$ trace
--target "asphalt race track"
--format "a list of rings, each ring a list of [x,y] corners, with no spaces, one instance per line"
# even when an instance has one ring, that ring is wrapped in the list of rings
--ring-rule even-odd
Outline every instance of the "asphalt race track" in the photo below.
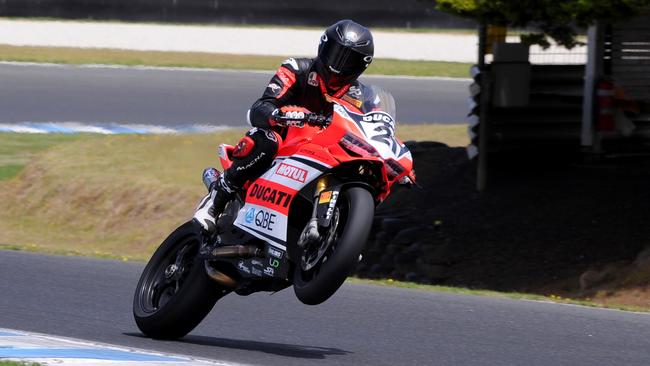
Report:
[[[2,63],[0,67],[0,123],[45,122],[120,123],[166,125],[199,124],[241,126],[246,125],[246,111],[261,94],[272,76],[272,72],[221,71],[209,70],[172,70],[100,67],[86,67],[55,65],[46,66]],[[398,120],[404,123],[465,123],[467,114],[468,80],[455,80],[428,78],[370,77],[363,78],[364,82],[376,84],[392,92],[396,99]]]
[[[132,319],[131,310],[132,294],[143,264],[70,257],[63,257],[0,250],[0,327],[36,332],[246,364],[265,365],[587,365],[650,365],[650,315],[572,306],[361,285],[346,285],[324,305],[310,307],[299,304],[290,288],[274,295],[256,294],[246,297],[230,295],[220,301],[206,320],[184,340],[175,342],[149,340],[140,335]]]

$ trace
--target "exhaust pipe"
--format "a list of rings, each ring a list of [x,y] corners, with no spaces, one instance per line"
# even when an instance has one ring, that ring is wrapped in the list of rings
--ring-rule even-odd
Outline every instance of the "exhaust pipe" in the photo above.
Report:
[[[208,276],[212,279],[218,283],[230,288],[237,288],[237,281],[225,274],[212,268],[206,261],[205,263],[205,269]]]
[[[234,245],[232,246],[224,246],[216,248],[210,252],[210,259],[225,258],[241,258],[259,256],[263,254],[260,249],[253,245],[246,246],[242,245]],[[238,284],[236,280],[229,276],[215,269],[206,262],[205,263],[205,269],[208,276],[215,281],[229,288],[236,288]]]
[[[211,253],[211,257],[222,258],[230,258],[249,257],[260,256],[263,254],[261,250],[255,246],[233,245],[235,246],[224,246],[215,248]]]

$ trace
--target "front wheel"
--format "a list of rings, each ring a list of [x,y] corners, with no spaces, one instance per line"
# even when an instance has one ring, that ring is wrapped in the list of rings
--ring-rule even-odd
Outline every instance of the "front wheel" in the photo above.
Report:
[[[157,339],[175,339],[183,337],[199,324],[210,311],[218,299],[228,293],[215,282],[210,279],[206,274],[202,259],[197,256],[201,243],[200,232],[196,224],[190,221],[179,227],[167,237],[156,251],[143,271],[136,289],[133,305],[134,318],[138,327],[145,335]]]
[[[358,187],[353,187],[342,191],[333,213],[330,232],[324,236],[323,241],[315,246],[309,246],[304,249],[300,263],[296,265],[294,273],[294,291],[300,301],[309,305],[314,305],[322,303],[334,294],[343,283],[358,261],[359,256],[364,248],[371,229],[374,212],[374,199],[368,190]]]

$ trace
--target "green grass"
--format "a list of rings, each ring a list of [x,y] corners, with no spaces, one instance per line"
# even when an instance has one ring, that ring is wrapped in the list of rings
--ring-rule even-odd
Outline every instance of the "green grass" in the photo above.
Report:
[[[106,64],[136,66],[183,67],[219,69],[259,70],[273,70],[277,69],[286,56],[267,56],[220,54],[193,52],[138,51],[111,49],[96,49],[61,47],[44,47],[0,45],[0,60],[8,61],[68,64]],[[423,76],[468,77],[471,64],[467,63],[427,61],[412,61],[385,59],[376,59],[367,70],[366,74]]]
[[[63,254],[85,255],[134,260],[146,259],[164,236],[185,220],[190,218],[198,201],[205,192],[199,175],[205,166],[219,166],[216,149],[219,142],[235,143],[243,134],[244,129],[234,129],[213,134],[193,135],[83,135],[79,136],[0,134],[0,145],[7,149],[0,157],[13,156],[12,161],[20,158],[23,163],[32,158],[19,174],[0,183],[0,202],[4,203],[0,215],[0,244],[22,249]],[[404,140],[419,139],[444,141],[452,145],[464,146],[467,140],[465,126],[433,125],[399,126],[398,133]]]
[[[604,308],[628,311],[641,312],[650,312],[650,307],[645,307],[631,306],[620,304],[601,303],[585,299],[585,300],[568,298],[552,294],[546,296],[538,294],[510,292],[500,292],[488,290],[472,289],[460,287],[455,287],[421,284],[409,282],[397,281],[390,279],[375,280],[355,278],[349,278],[348,282],[356,284],[367,284],[372,285],[414,289],[425,291],[451,293],[468,295],[485,296],[523,300],[550,302],[591,307]]]
[[[56,145],[77,140],[84,137],[81,135],[72,135],[50,134],[45,135],[33,134],[23,134],[5,133],[0,135],[0,181],[9,179],[17,175],[32,158],[38,153]]]
[[[14,361],[0,360],[0,366],[40,366],[40,363],[30,362]]]
[[[10,164],[6,165],[0,166],[0,181],[8,179],[16,175],[23,169],[24,165],[14,164]]]

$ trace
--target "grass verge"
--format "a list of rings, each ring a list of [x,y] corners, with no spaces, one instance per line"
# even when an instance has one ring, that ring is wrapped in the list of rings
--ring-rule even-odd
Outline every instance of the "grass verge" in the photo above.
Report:
[[[85,256],[132,261],[145,261],[164,237],[184,220],[190,217],[204,190],[200,181],[200,173],[205,166],[218,166],[216,148],[219,142],[234,143],[243,133],[244,129],[234,129],[213,134],[197,135],[72,135],[51,134],[45,135],[0,134],[0,167],[17,166],[19,171],[5,176],[0,183],[0,202],[4,203],[0,215],[0,249],[19,250],[62,255]],[[620,305],[617,300],[626,298],[611,296],[578,300],[552,294],[547,296],[425,285],[387,280],[379,281],[352,279],[351,282],[412,288],[423,290],[554,302],[637,311],[649,311],[648,307]],[[444,142],[452,146],[463,146],[467,144],[466,125],[402,125],[397,129],[402,140],[432,140]]]
[[[17,175],[31,159],[40,152],[62,143],[70,142],[85,138],[83,135],[73,135],[51,134],[44,135],[36,134],[0,134],[0,181],[9,179]]]
[[[0,45],[0,60],[7,61],[67,64],[106,64],[136,66],[183,67],[221,69],[256,70],[275,70],[286,57],[280,56],[268,56],[221,54],[194,52],[132,51],[134,50],[102,49],[72,48],[66,47],[41,47]],[[387,59],[375,59],[365,74],[457,77],[469,77],[469,69],[472,64],[466,63],[427,61],[411,61]]]
[[[355,278],[349,278],[348,282],[356,284],[364,284],[395,287],[421,290],[425,291],[451,293],[459,294],[505,298],[510,299],[527,300],[545,302],[550,302],[591,307],[612,309],[639,312],[650,312],[650,307],[631,306],[622,304],[602,302],[597,302],[586,299],[574,299],[552,294],[546,296],[537,294],[510,292],[501,292],[486,290],[469,289],[467,288],[420,284],[416,283],[397,281],[390,279],[375,280]]]
[[[36,135],[0,134],[0,146],[10,146],[0,156],[10,161],[28,162],[17,175],[0,183],[0,201],[5,204],[0,213],[0,243],[3,248],[132,260],[145,260],[165,236],[183,221],[191,217],[196,203],[204,193],[199,173],[207,166],[218,166],[216,150],[219,141],[233,144],[243,135],[244,129],[234,129],[213,134],[195,135]],[[467,144],[465,125],[403,125],[397,130],[403,140],[438,140],[457,147]]]
[[[13,361],[4,360],[0,360],[0,366],[40,366],[41,364],[33,362]]]

